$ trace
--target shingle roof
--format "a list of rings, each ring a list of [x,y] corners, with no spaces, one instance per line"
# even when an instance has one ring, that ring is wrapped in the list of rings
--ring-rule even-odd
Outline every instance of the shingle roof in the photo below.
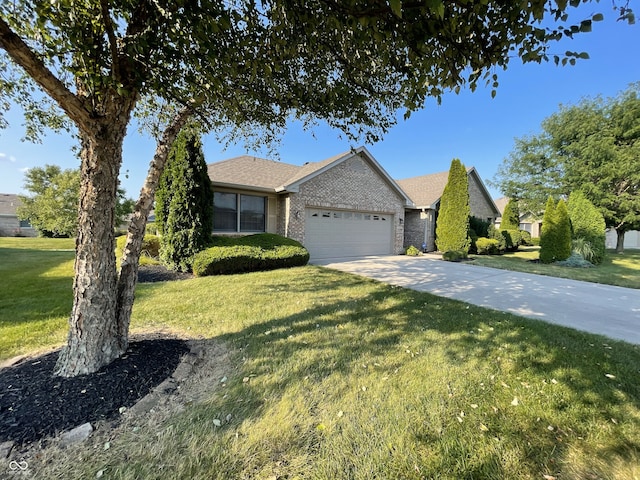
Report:
[[[500,213],[502,215],[504,211],[504,209],[510,198],[506,197],[501,197],[495,200],[494,201],[494,202]]]
[[[448,171],[447,171],[400,180],[396,180],[397,184],[404,190],[417,207],[426,207],[434,205],[440,198],[448,181]]]
[[[214,184],[240,185],[245,186],[273,190],[287,183],[287,180],[296,175],[302,167],[285,163],[245,155],[214,163],[208,165],[208,174]]]
[[[16,208],[22,204],[17,195],[13,194],[0,194],[0,215],[16,215]]]

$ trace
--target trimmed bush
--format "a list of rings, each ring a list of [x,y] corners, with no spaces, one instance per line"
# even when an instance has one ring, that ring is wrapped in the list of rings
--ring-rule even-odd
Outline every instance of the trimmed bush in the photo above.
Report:
[[[457,159],[452,159],[447,182],[440,201],[440,207],[436,224],[436,245],[439,251],[443,252],[454,251],[463,251],[467,253],[470,247],[469,230],[470,207],[469,205],[468,176],[465,166]]]
[[[605,233],[606,227],[604,218],[598,209],[579,191],[575,191],[570,194],[568,204],[568,208],[574,242],[573,250],[577,251],[581,249],[576,247],[575,241],[580,240],[587,243],[590,248],[588,252],[582,248],[582,253],[587,253],[587,256],[583,255],[584,258],[594,264],[599,264],[603,261],[605,253]],[[584,245],[584,243],[579,243],[578,246]]]
[[[505,240],[505,244],[506,250],[511,251],[516,251],[521,243],[522,237],[520,230],[514,229],[510,229],[504,230],[499,231]]]
[[[463,260],[468,258],[468,256],[467,251],[463,250],[449,250],[451,251],[444,252],[442,256],[443,260],[448,261],[455,262]]]
[[[155,222],[150,222],[146,224],[145,230],[145,234],[157,235],[158,234],[158,230],[157,226]]]
[[[309,253],[299,242],[273,234],[258,234],[240,238],[218,237],[214,238],[214,246],[197,253],[193,258],[192,269],[195,276],[202,276],[243,273],[307,265],[309,258]]]
[[[419,249],[412,245],[406,249],[405,254],[408,256],[419,256],[423,254],[421,253]]]
[[[477,254],[482,255],[495,255],[500,253],[499,245],[499,241],[495,239],[483,237],[479,237],[476,241]]]
[[[477,217],[471,216],[469,219],[470,236],[472,231],[476,233],[476,237],[488,237],[488,230],[491,223],[487,221],[481,219]]]
[[[141,250],[141,255],[156,259],[159,258],[160,243],[160,239],[157,235],[145,234],[143,240]],[[118,262],[122,256],[124,247],[126,240],[126,235],[122,235],[117,238],[116,243],[116,257]]]
[[[498,242],[498,250],[500,254],[505,251],[507,247],[505,238],[500,231],[496,229],[495,225],[490,225],[488,229],[488,233],[487,238],[493,239]]]
[[[521,237],[521,242],[520,244],[524,246],[531,246],[533,245],[531,233],[526,230],[519,230]]]
[[[543,263],[551,263],[567,259],[571,254],[571,229],[566,204],[561,198],[556,205],[552,197],[549,197],[546,205],[544,214],[540,244],[540,261]]]

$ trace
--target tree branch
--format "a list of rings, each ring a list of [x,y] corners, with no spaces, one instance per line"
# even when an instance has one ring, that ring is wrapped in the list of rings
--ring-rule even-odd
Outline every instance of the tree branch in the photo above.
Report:
[[[90,115],[84,105],[46,66],[20,37],[12,31],[11,27],[0,16],[0,47],[4,49],[13,61],[25,70],[28,75],[41,86],[44,90],[67,114],[70,118],[80,129],[87,130],[86,126],[90,121]]]
[[[109,10],[108,0],[101,0],[100,2],[103,21],[109,42],[112,61],[112,78],[116,79],[120,79],[120,66],[117,45],[117,40],[114,31]]]

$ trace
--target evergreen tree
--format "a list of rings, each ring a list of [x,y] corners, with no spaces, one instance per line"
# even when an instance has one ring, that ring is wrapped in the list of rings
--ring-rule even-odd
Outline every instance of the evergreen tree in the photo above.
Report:
[[[505,207],[503,212],[502,217],[500,228],[502,230],[519,230],[520,223],[519,219],[520,215],[517,200],[509,199],[509,200]]]
[[[189,129],[180,133],[174,144],[172,153],[169,158],[170,163],[165,171],[162,184],[164,191],[160,199],[160,206],[157,210],[157,217],[161,217],[159,223],[162,227],[160,258],[168,268],[183,271],[190,271],[193,255],[206,247],[209,243],[213,221],[213,192],[211,182],[209,178],[199,135]]]
[[[557,238],[555,248],[556,261],[568,259],[572,252],[572,247],[571,226],[566,202],[562,199],[560,199],[555,209],[556,225],[557,230],[556,237]]]
[[[540,261],[543,263],[551,263],[567,259],[571,254],[571,226],[567,206],[564,200],[560,199],[556,205],[552,197],[549,197],[545,209],[543,220],[540,242]]]
[[[436,228],[436,243],[438,250],[442,252],[455,251],[460,251],[467,255],[470,246],[469,229],[470,208],[469,203],[468,176],[466,169],[459,159],[453,159],[451,165],[446,186],[440,201],[440,208]]]
[[[556,241],[556,235],[557,229],[555,224],[556,220],[555,215],[555,203],[552,197],[549,195],[544,212],[540,237],[540,249],[539,258],[542,263],[552,263],[555,259],[554,250]]]
[[[589,244],[592,257],[588,260],[595,264],[601,263],[604,257],[605,251],[605,233],[606,227],[604,217],[600,212],[585,196],[581,191],[575,191],[570,194],[568,204],[568,208],[572,229],[573,240],[582,239]]]

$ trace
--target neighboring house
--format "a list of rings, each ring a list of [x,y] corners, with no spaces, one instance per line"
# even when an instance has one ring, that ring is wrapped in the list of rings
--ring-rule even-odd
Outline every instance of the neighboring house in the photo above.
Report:
[[[208,172],[214,186],[214,234],[246,234],[260,232],[275,233],[295,239],[304,244],[313,259],[346,256],[396,254],[403,252],[405,208],[411,205],[411,201],[397,184],[363,146],[320,162],[309,163],[299,166],[248,156],[242,156],[208,165]]]
[[[28,221],[24,220],[19,220],[16,211],[21,202],[18,196],[13,194],[0,194],[0,236],[27,236],[34,237],[38,234]]]
[[[295,239],[304,244],[313,259],[367,255],[399,254],[409,245],[407,238],[407,216],[419,215],[422,210],[411,196],[390,176],[363,146],[320,162],[313,162],[298,166],[244,155],[208,165],[208,172],[214,186],[214,233],[236,235],[264,232],[275,233]],[[475,170],[471,168],[469,178],[473,178],[472,197],[484,206],[477,206],[484,218],[494,218],[498,213]],[[436,196],[438,200],[446,183],[446,174],[444,183]],[[439,201],[433,201],[433,210],[437,209]]]
[[[531,234],[532,238],[536,238],[540,237],[542,223],[541,219],[537,218],[530,213],[520,214],[519,225],[520,230],[525,230]],[[495,200],[495,205],[499,208],[500,216],[495,221],[496,228],[500,228],[502,214],[509,200],[509,197],[502,197]]]
[[[414,203],[413,208],[408,208],[405,214],[405,247],[412,245],[420,248],[424,244],[426,251],[436,251],[435,238],[436,221],[441,198],[448,180],[448,171],[428,175],[425,175],[397,181],[401,188],[407,193]],[[475,168],[467,168],[471,215],[492,223],[500,213]]]
[[[640,249],[640,231],[632,230],[625,233],[624,242],[623,249]],[[612,228],[608,228],[606,232],[605,242],[606,248],[615,249],[617,244],[617,232]]]

